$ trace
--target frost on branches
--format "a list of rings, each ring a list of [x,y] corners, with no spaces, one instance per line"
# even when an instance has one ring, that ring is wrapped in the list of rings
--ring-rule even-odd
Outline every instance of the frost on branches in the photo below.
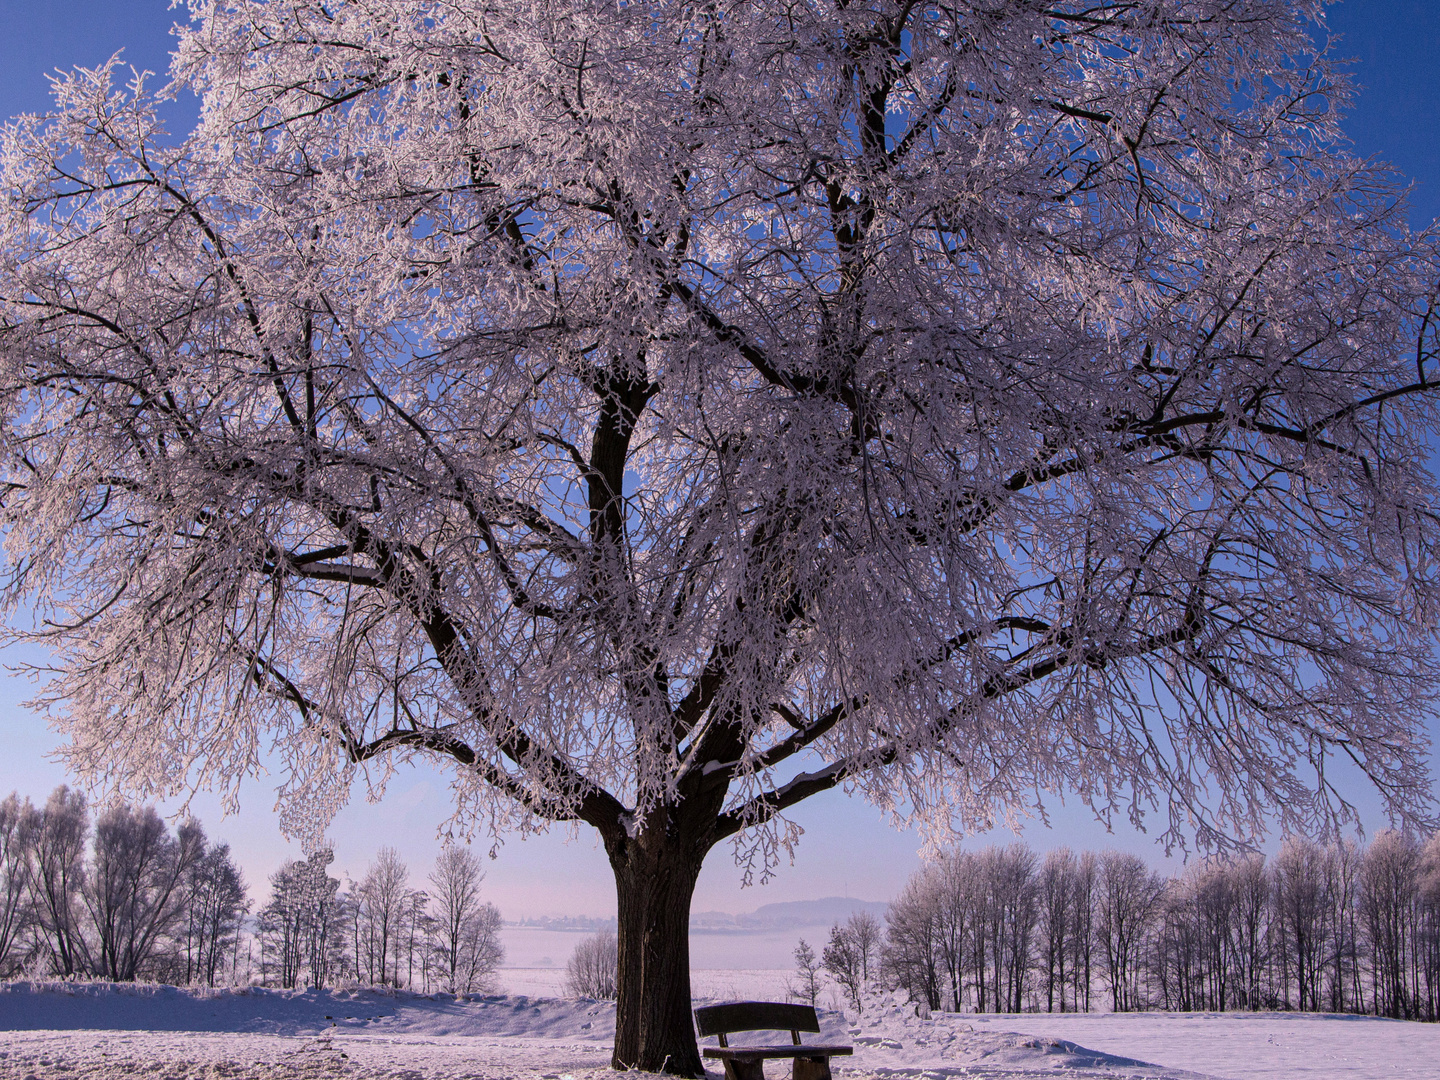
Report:
[[[1423,718],[1436,687],[1436,485],[1425,463],[1436,426],[1432,238],[1407,233],[1393,176],[1346,155],[1337,142],[1346,82],[1311,45],[1321,0],[641,1],[193,0],[171,74],[204,101],[194,133],[167,135],[141,80],[117,89],[114,66],[58,78],[54,111],[4,132],[0,336],[8,602],[58,658],[49,692],[78,769],[152,795],[206,778],[232,788],[270,748],[288,764],[293,827],[334,812],[359,769],[380,785],[395,761],[423,753],[452,762],[459,820],[499,830],[575,820],[597,828],[615,869],[620,907],[618,1065],[699,1071],[689,1012],[686,913],[702,858],[728,840],[747,873],[766,873],[799,835],[786,810],[836,785],[913,814],[936,836],[1059,792],[1213,846],[1263,827],[1331,826],[1349,813],[1330,765],[1355,763],[1401,820],[1427,819]]]

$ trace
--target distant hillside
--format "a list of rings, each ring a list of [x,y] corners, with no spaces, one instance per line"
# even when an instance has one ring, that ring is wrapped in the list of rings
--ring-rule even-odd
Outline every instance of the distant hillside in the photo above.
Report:
[[[516,926],[532,929],[589,932],[608,930],[615,931],[618,922],[614,916],[604,917],[582,916],[539,916],[537,917],[524,917],[510,924]]]
[[[804,927],[829,926],[846,920],[856,911],[865,910],[882,919],[889,905],[885,902],[860,900],[855,898],[827,897],[813,900],[784,902],[764,905],[752,912],[735,915],[722,912],[693,912],[690,923],[692,932],[743,932],[778,931]]]

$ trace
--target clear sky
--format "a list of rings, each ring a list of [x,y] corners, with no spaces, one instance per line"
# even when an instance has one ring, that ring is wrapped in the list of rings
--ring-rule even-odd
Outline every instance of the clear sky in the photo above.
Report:
[[[1331,8],[1330,29],[1343,37],[1337,53],[1354,57],[1361,93],[1346,125],[1359,153],[1387,160],[1412,179],[1411,222],[1424,226],[1440,212],[1440,0],[1345,0]],[[768,885],[744,890],[724,849],[713,851],[697,890],[695,910],[745,911],[772,902],[837,895],[890,900],[919,863],[917,835],[892,829],[868,803],[832,791],[801,805],[793,815],[806,831],[793,866],[784,866]],[[0,117],[46,109],[49,99],[44,74],[57,67],[95,66],[123,47],[125,62],[163,74],[168,66],[169,29],[185,10],[168,11],[168,0],[0,0]],[[563,832],[525,839],[507,838],[489,867],[487,892],[508,918],[528,914],[613,914],[613,883],[605,860],[588,828],[569,841]],[[380,845],[396,846],[411,865],[413,878],[423,879],[439,845],[436,828],[449,815],[446,778],[438,771],[404,768],[391,782],[383,803],[369,804],[361,790],[331,829],[338,869],[359,877]],[[0,672],[0,796],[13,789],[38,801],[67,776],[51,756],[59,738],[21,704],[35,687]],[[263,893],[265,880],[284,859],[300,855],[299,847],[282,839],[272,808],[275,779],[262,778],[245,784],[240,815],[223,819],[217,802],[202,792],[191,805],[211,836],[230,842],[254,893]],[[1022,835],[1033,847],[1127,848],[1159,864],[1163,855],[1149,838],[1122,827],[1108,836],[1080,806],[1052,805],[1052,829],[1030,822]],[[1370,831],[1385,825],[1362,790],[1358,800]],[[11,650],[0,655],[8,664],[44,658]],[[494,838],[479,835],[473,842],[486,852]],[[1012,834],[1000,830],[993,839],[1007,841]]]

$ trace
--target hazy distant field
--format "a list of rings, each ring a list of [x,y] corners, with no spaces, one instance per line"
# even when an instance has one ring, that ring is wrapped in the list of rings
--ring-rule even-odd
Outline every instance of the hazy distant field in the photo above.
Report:
[[[827,939],[831,922],[859,908],[883,906],[838,898],[768,906],[738,918],[762,925],[742,928],[691,930],[692,992],[699,998],[784,998],[793,967],[793,951],[802,937],[819,953]],[[496,982],[507,993],[547,996],[560,995],[566,962],[577,944],[594,930],[561,930],[505,924],[500,933],[507,957]]]
[[[691,934],[692,990],[697,997],[784,997],[787,981],[793,968],[792,953],[799,938],[804,937],[819,951],[825,942],[826,926],[750,933],[697,932]],[[560,995],[566,962],[575,946],[587,933],[506,926],[500,932],[506,951],[505,965],[497,975],[498,987],[508,993],[548,996]]]
[[[691,978],[692,992],[696,998],[722,1000],[737,999],[786,1000],[789,971],[778,970],[692,969]],[[499,972],[497,978],[498,988],[505,993],[541,997],[559,997],[563,992],[564,969],[552,967],[506,967]],[[822,1004],[826,1002],[827,994],[822,996]]]
[[[887,904],[844,897],[827,897],[814,900],[773,903],[736,916],[714,911],[693,913],[690,943],[692,967],[703,969],[768,969],[788,971],[793,967],[793,951],[802,937],[819,952],[825,943],[831,926],[861,909],[883,918]],[[563,967],[577,943],[594,929],[558,929],[506,924],[500,933],[506,950],[506,966],[516,968]]]

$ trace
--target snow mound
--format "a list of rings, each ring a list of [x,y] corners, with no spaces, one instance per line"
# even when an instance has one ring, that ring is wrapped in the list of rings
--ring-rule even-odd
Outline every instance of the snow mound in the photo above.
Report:
[[[851,1024],[840,1033],[857,1048],[854,1059],[835,1059],[836,1073],[856,1072],[886,1080],[945,1080],[957,1076],[1032,1077],[1037,1076],[1132,1077],[1142,1080],[1202,1080],[1203,1074],[1163,1067],[1128,1055],[1091,1049],[1067,1039],[1026,1033],[1018,1022],[1012,1030],[990,1026],[985,1018],[970,1014],[937,1014],[921,1017],[913,1004],[894,995],[873,996],[862,1013],[848,1012]]]
[[[208,990],[148,984],[19,982],[0,985],[0,1030],[105,1030],[247,1033],[296,1036],[359,1031],[418,1036],[511,1036],[580,1041],[613,1041],[614,1003],[519,996],[427,995],[373,988],[278,990],[257,987]]]

